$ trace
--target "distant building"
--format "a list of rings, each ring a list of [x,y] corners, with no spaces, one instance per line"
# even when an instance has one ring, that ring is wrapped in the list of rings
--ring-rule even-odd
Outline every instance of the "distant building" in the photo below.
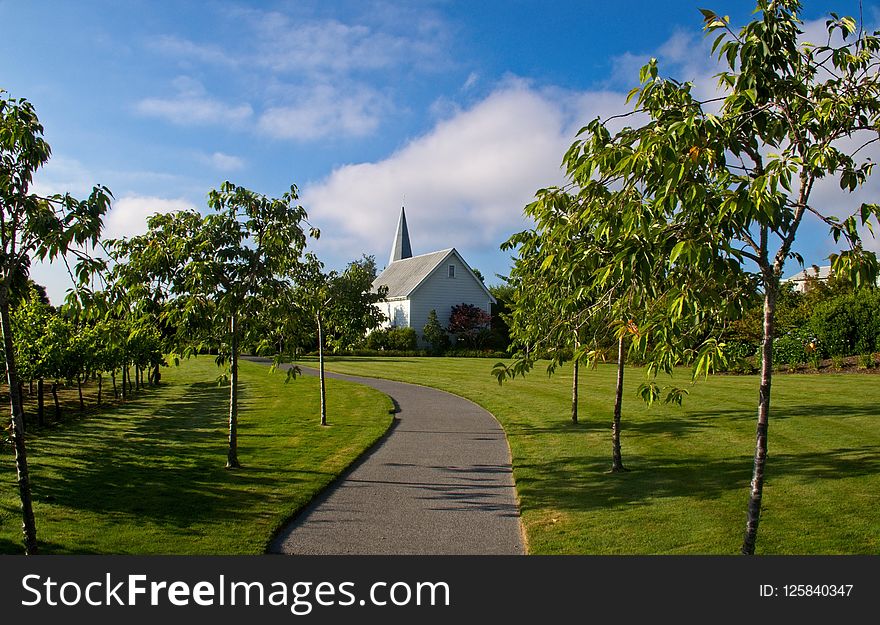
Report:
[[[832,274],[830,265],[822,266],[812,265],[812,266],[786,279],[779,281],[782,283],[793,283],[793,287],[796,292],[803,293],[809,291],[811,280],[827,281]]]
[[[392,248],[389,264],[373,283],[373,290],[385,285],[388,289],[385,301],[376,304],[387,318],[386,327],[412,327],[422,341],[422,329],[426,325],[429,312],[435,309],[441,325],[446,326],[453,306],[464,303],[476,306],[491,314],[491,305],[497,302],[456,249],[452,248],[415,256],[412,253],[405,213],[402,207]]]

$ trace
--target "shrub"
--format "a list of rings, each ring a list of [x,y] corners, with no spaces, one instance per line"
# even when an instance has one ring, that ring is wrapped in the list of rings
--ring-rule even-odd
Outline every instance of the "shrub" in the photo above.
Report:
[[[833,298],[818,305],[808,324],[819,340],[824,353],[830,356],[845,356],[869,353],[880,350],[880,289],[863,289]]]
[[[417,335],[415,329],[408,328],[393,328],[387,331],[387,349],[398,351],[417,351]]]
[[[427,322],[423,329],[423,337],[430,347],[431,352],[438,354],[446,352],[450,345],[450,338],[445,328],[440,324],[436,311],[432,309],[429,313]]]
[[[832,365],[836,370],[842,370],[844,366],[844,357],[839,355],[835,355],[831,357]]]
[[[872,353],[867,353],[858,355],[858,369],[870,369],[874,367],[875,364]]]
[[[792,366],[800,365],[806,363],[810,352],[814,351],[814,348],[807,348],[811,345],[816,345],[816,341],[807,333],[801,330],[796,330],[774,340],[774,364],[786,364]]]

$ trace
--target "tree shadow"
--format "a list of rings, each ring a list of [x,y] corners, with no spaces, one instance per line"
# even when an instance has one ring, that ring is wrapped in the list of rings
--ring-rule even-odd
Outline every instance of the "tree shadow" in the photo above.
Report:
[[[517,487],[523,499],[534,502],[535,507],[583,512],[610,508],[646,505],[653,499],[674,497],[707,500],[715,499],[732,490],[742,490],[751,478],[751,459],[743,456],[720,459],[625,455],[624,463],[631,471],[623,473],[608,473],[611,459],[577,458],[526,464],[517,470]],[[858,449],[842,448],[827,451],[792,454],[770,454],[767,463],[768,482],[781,477],[793,477],[805,480],[855,478],[878,474],[880,470],[880,446],[874,445]],[[540,479],[528,478],[530,472],[542,475]]]
[[[185,527],[197,520],[214,517],[246,519],[249,508],[259,502],[259,495],[237,490],[233,496],[228,487],[232,483],[250,485],[266,484],[272,482],[257,470],[228,471],[224,467],[227,441],[224,435],[226,424],[227,389],[210,382],[198,382],[187,385],[187,390],[179,400],[163,402],[149,414],[144,413],[145,403],[135,400],[106,413],[52,434],[54,454],[67,456],[69,466],[50,479],[35,480],[33,486],[34,498],[72,508],[107,514],[137,515],[163,524]],[[128,420],[128,427],[120,428],[120,420]],[[88,445],[79,444],[83,437],[87,438]],[[40,451],[45,458],[53,455]]]

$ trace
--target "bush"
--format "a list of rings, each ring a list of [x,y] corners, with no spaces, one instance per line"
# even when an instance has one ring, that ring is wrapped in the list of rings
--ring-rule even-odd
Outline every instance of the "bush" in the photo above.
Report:
[[[388,331],[388,344],[387,349],[399,351],[416,351],[418,347],[418,340],[416,331],[412,328],[393,328]]]
[[[450,338],[445,328],[440,324],[436,311],[432,309],[429,313],[427,322],[423,329],[423,337],[430,347],[431,352],[437,354],[441,354],[447,351],[450,345]]]
[[[830,356],[848,356],[869,353],[880,350],[880,289],[863,289],[839,296],[818,305],[809,322],[810,328],[819,340],[823,353]]]
[[[858,369],[870,369],[874,367],[875,363],[873,357],[874,356],[870,353],[858,355]]]
[[[786,364],[792,366],[804,364],[808,361],[808,358],[815,349],[816,341],[809,333],[802,330],[796,330],[774,340],[774,364]]]

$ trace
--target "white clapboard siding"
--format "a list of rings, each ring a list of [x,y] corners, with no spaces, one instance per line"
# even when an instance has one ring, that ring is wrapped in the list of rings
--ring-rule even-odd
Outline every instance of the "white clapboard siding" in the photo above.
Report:
[[[491,313],[491,297],[480,282],[468,268],[456,251],[452,250],[450,254],[440,263],[410,295],[410,327],[414,328],[420,337],[431,310],[436,310],[439,322],[443,326],[447,328],[452,307],[464,303],[471,304]],[[449,277],[449,266],[454,267],[454,277]]]

